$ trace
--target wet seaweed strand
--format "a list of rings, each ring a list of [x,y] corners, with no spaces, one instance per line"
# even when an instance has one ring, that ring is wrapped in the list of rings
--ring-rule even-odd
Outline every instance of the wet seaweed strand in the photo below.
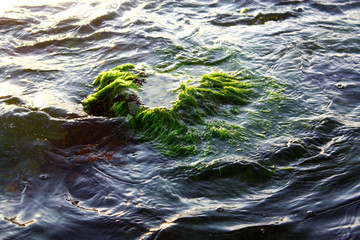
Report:
[[[140,88],[139,78],[145,74],[138,72],[133,64],[124,64],[106,72],[100,73],[94,82],[97,87],[94,94],[90,95],[83,103],[84,110],[90,114],[112,117],[127,116],[129,120],[129,125],[142,141],[152,141],[163,153],[173,156],[195,154],[201,152],[204,145],[210,142],[215,138],[231,143],[235,143],[243,138],[244,130],[239,126],[231,124],[222,120],[212,120],[211,116],[228,115],[233,115],[237,113],[229,110],[229,106],[242,106],[248,103],[251,95],[254,95],[253,86],[248,76],[237,73],[212,72],[203,76],[197,86],[191,86],[183,82],[178,89],[178,99],[173,103],[171,108],[150,108],[141,104],[134,91]]]

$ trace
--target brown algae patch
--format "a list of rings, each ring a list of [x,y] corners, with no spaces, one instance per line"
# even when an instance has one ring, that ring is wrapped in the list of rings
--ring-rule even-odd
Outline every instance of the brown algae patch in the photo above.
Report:
[[[83,103],[84,110],[89,114],[113,117],[127,117],[129,126],[142,141],[150,141],[166,155],[175,156],[194,154],[200,153],[204,154],[213,153],[210,149],[216,139],[236,148],[246,139],[244,128],[231,122],[236,117],[240,108],[261,96],[261,89],[265,89],[270,83],[275,84],[273,80],[271,81],[265,77],[257,78],[247,73],[241,72],[232,72],[228,73],[216,71],[203,75],[201,79],[191,83],[183,83],[175,91],[179,94],[177,99],[170,108],[150,108],[141,104],[135,93],[144,81],[139,79],[147,75],[136,70],[133,64],[124,64],[106,72],[100,73],[94,82],[97,87],[94,94],[90,95]]]

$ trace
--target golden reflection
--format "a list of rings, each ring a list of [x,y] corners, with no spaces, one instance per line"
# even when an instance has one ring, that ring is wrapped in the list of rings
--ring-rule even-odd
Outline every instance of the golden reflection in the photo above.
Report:
[[[179,218],[175,217],[169,220],[164,220],[166,221],[159,226],[160,227],[154,228],[149,229],[149,230],[145,235],[140,238],[140,240],[144,240],[145,239],[149,236],[155,232],[168,228],[175,224],[174,221],[175,221]]]
[[[152,228],[151,227],[150,232],[155,232],[160,230],[165,229],[175,224],[171,222],[164,222],[166,223],[162,223],[158,228]]]
[[[9,221],[9,222],[14,224],[20,227],[26,227],[26,226],[31,224],[37,221],[33,220],[30,220],[24,223],[20,223],[17,219],[17,216],[16,216],[12,218],[10,218],[4,217],[4,220]]]

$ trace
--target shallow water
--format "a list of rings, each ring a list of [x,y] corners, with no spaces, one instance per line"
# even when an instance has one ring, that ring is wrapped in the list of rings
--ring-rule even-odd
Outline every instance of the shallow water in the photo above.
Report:
[[[356,1],[264,1],[256,0],[112,1],[31,1],[1,2],[0,19],[0,235],[3,239],[360,239],[360,179],[359,175],[360,133],[360,3]],[[234,122],[253,133],[237,150],[218,140],[211,154],[172,158],[165,156],[150,143],[137,142],[124,120],[87,116],[82,109],[81,101],[93,91],[92,81],[100,73],[128,61],[151,73],[139,94],[143,103],[151,107],[170,106],[177,96],[173,91],[183,81],[197,78],[216,69],[226,71],[244,70],[260,76],[268,76],[284,85],[283,98],[255,99],[241,110]]]

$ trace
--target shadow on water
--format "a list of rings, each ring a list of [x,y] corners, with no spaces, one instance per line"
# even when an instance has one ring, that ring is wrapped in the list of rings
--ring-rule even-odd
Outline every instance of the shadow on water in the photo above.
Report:
[[[141,189],[144,183],[144,178],[149,179],[156,172],[161,161],[151,150],[134,142],[124,119],[87,118],[63,119],[52,118],[44,112],[31,110],[24,108],[15,107],[0,117],[1,126],[12,125],[7,128],[2,128],[1,135],[2,162],[1,183],[5,188],[4,197],[0,200],[13,202],[15,208],[1,208],[3,226],[11,229],[7,234],[3,235],[4,239],[19,239],[34,236],[38,239],[59,239],[80,238],[97,239],[100,235],[106,238],[129,239],[147,230],[146,223],[142,224],[141,216],[148,211],[153,215],[157,215],[141,205]],[[156,165],[151,171],[146,168]],[[60,226],[51,231],[54,225]],[[8,98],[4,101],[9,104]],[[146,162],[146,167],[141,166]]]
[[[287,225],[262,225],[251,227],[246,227],[240,230],[228,231],[220,232],[222,231],[215,231],[206,227],[202,223],[206,222],[207,223],[214,221],[218,222],[220,220],[215,217],[209,216],[205,218],[188,218],[180,219],[173,223],[169,224],[169,227],[161,230],[155,234],[143,239],[150,240],[157,239],[161,240],[170,239],[178,240],[187,239],[205,239],[228,240],[251,239],[257,239],[261,240],[265,239],[272,240],[278,240],[289,239],[286,233],[287,229]]]

